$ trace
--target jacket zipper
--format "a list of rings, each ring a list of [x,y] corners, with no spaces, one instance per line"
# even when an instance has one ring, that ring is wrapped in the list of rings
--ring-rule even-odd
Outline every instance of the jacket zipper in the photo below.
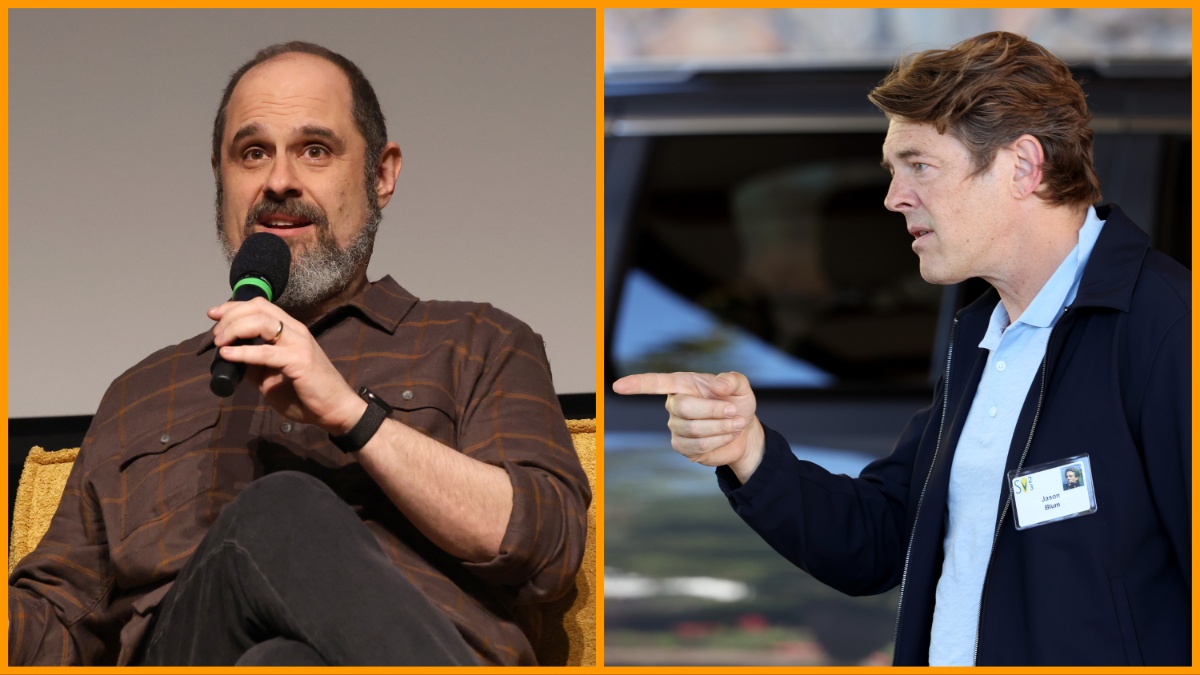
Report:
[[[950,375],[954,344],[958,322],[958,317],[954,317],[947,350],[945,377],[943,383],[943,403],[937,441],[931,463],[919,497],[912,530],[906,552],[898,602],[894,643],[898,648],[900,644],[899,640],[903,602],[912,550],[922,505],[940,450],[948,405],[950,385]]]
[[[983,587],[981,593],[973,655],[973,664],[978,666],[978,656],[984,604],[983,599],[986,590],[988,576],[994,555],[995,548],[1005,517],[1009,510],[1012,500],[1010,495],[1003,508],[997,523],[985,570]],[[1046,387],[1046,375],[1048,355],[1054,329],[1052,328],[1047,344],[1047,351],[1041,363],[1041,379],[1039,397],[1027,441],[1015,470],[1019,472],[1023,467],[1034,437],[1043,403]]]

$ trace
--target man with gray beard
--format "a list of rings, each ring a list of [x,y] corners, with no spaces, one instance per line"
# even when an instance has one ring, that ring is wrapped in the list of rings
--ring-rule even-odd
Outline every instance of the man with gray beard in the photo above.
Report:
[[[371,85],[351,61],[318,45],[295,42],[267,47],[231,76],[215,119],[212,151],[218,238],[230,261],[250,234],[268,231],[284,239],[292,253],[290,281],[274,305],[264,299],[225,303],[207,310],[215,328],[150,356],[114,381],[94,418],[48,533],[10,576],[10,663],[14,665],[533,665],[529,631],[536,603],[557,598],[571,587],[583,554],[589,491],[554,392],[541,338],[522,322],[486,304],[418,300],[389,277],[370,283],[366,273],[382,209],[392,196],[401,166],[400,148],[387,140],[383,116]],[[246,382],[224,400],[209,392],[208,371],[215,355],[247,366]]]

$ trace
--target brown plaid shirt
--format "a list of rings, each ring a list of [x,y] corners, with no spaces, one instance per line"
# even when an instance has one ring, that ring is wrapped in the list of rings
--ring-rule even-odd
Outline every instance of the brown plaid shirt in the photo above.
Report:
[[[46,537],[10,576],[10,663],[15,664],[126,664],[130,660],[158,604],[223,507],[251,481],[275,470],[299,470],[319,477],[354,508],[402,573],[448,614],[485,664],[531,664],[535,659],[524,630],[529,603],[556,598],[571,586],[583,554],[590,491],[562,417],[541,338],[518,320],[486,304],[419,301],[387,276],[309,327],[351,387],[368,386],[396,409],[392,417],[471,457],[507,469],[514,488],[514,507],[498,558],[485,563],[465,563],[436,548],[395,507],[359,464],[336,448],[319,428],[287,421],[267,406],[254,388],[243,384],[231,398],[219,399],[208,390],[213,337],[210,331],[151,355],[112,383],[96,414]]]

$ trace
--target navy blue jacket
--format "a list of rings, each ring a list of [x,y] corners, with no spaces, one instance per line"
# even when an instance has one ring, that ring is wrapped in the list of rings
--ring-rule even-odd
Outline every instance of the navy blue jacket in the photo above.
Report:
[[[1190,661],[1191,607],[1190,599],[1191,349],[1190,271],[1148,246],[1148,237],[1115,206],[1097,208],[1105,224],[1091,255],[1076,298],[1052,331],[1045,359],[1026,398],[1009,451],[1005,472],[1088,453],[1097,503],[1096,513],[1016,531],[1006,481],[997,505],[998,523],[981,601],[977,665],[1187,665]],[[978,346],[999,296],[992,290],[957,316],[945,373],[936,387],[933,404],[910,420],[890,456],[869,464],[856,480],[796,459],[784,438],[769,428],[763,463],[743,486],[726,466],[718,470],[718,480],[736,511],[781,554],[822,581],[850,595],[880,593],[902,584],[894,659],[896,665],[927,665],[936,586],[942,565],[950,465],[988,355]]]

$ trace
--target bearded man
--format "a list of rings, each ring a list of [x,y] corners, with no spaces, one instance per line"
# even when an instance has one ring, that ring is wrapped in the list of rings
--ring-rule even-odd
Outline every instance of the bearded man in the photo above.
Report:
[[[522,322],[486,304],[418,300],[389,277],[369,283],[366,273],[376,231],[401,169],[401,149],[386,140],[384,118],[372,87],[354,63],[318,45],[295,42],[265,48],[231,76],[214,122],[212,155],[219,240],[231,261],[246,239],[259,231],[279,235],[291,251],[290,281],[274,305],[264,299],[226,303],[207,310],[215,328],[150,356],[115,380],[99,406],[46,537],[10,576],[10,662],[14,665],[458,665],[535,663],[527,630],[535,603],[558,597],[571,586],[583,553],[589,490],[557,402],[541,338]],[[245,383],[226,399],[209,392],[209,369],[215,355],[247,366]]]

